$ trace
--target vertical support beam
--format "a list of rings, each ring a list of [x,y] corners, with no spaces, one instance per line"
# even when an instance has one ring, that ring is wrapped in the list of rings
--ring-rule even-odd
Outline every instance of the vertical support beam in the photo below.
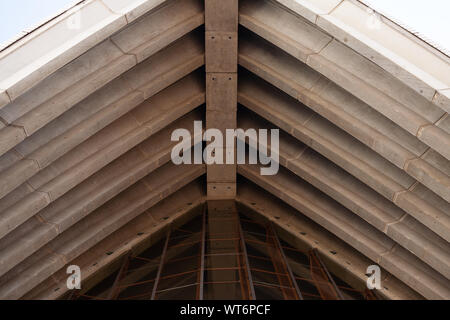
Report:
[[[248,283],[249,291],[249,300],[256,300],[256,295],[255,293],[253,281],[250,268],[250,264],[248,258],[247,249],[246,247],[244,234],[242,228],[239,217],[238,216],[239,222],[239,230],[240,240],[242,248],[242,254],[245,265],[245,268],[247,272]],[[243,279],[240,280],[243,281]]]
[[[214,128],[220,130],[224,142],[226,137],[226,129],[235,129],[237,125],[237,86],[238,36],[238,0],[205,0],[205,41],[206,63],[206,129]],[[234,199],[236,195],[236,178],[235,143],[226,148],[225,142],[222,150],[223,158],[223,164],[211,164],[207,166],[207,192],[208,200],[225,200]],[[232,165],[226,163],[227,153],[233,161]]]
[[[227,297],[234,296],[238,297],[239,293],[236,286],[232,283],[238,280],[238,264],[239,242],[238,215],[234,200],[216,200],[212,201],[208,201],[208,212],[207,216],[208,220],[208,264],[209,268],[207,277],[210,284],[208,285],[209,295],[212,299],[226,299]],[[229,282],[229,285],[219,283]]]
[[[378,300],[377,296],[373,293],[373,291],[366,288],[364,292],[364,296],[365,300]]]
[[[169,228],[164,246],[160,260],[160,263],[158,269],[157,274],[153,287],[152,291],[151,300],[154,300],[156,296],[157,289],[161,275],[164,265],[167,252],[168,245],[170,237],[171,231],[171,229]]]
[[[222,148],[215,151],[223,153],[221,159],[217,159],[219,155],[213,154],[214,158],[222,163],[207,164],[208,229],[210,238],[222,234],[232,238],[238,235],[237,224],[234,219],[237,214],[234,202],[236,194],[236,167],[235,140],[233,136],[233,145],[226,145],[226,129],[235,129],[237,125],[237,95],[238,27],[238,0],[205,0],[205,51],[206,73],[206,129],[218,129],[223,141]],[[234,241],[208,241],[209,250],[213,255],[209,256],[209,264],[213,269],[222,268],[231,268],[227,271],[216,271],[208,272],[208,278],[217,283],[221,281],[236,281],[236,270],[238,257],[230,255],[216,255],[222,253],[232,253],[235,249]],[[229,296],[230,293],[225,285],[213,285],[214,296],[219,298]],[[233,163],[227,163],[227,157]]]
[[[202,212],[202,240],[200,252],[200,265],[198,279],[197,299],[199,300],[203,300],[204,298],[204,276],[205,266],[206,234],[206,203],[203,207]]]
[[[311,270],[312,278],[316,281],[316,285],[323,299],[327,300],[331,299],[336,300],[345,300],[343,295],[337,286],[333,278],[329,272],[327,268],[320,257],[316,248],[313,248],[310,252],[310,256],[311,268],[315,267],[320,269],[321,273],[317,273]]]
[[[76,289],[72,289],[72,290],[68,295],[66,300],[77,300],[79,297],[79,295],[77,291],[76,293]]]
[[[123,278],[127,272],[129,264],[130,259],[131,251],[128,251],[123,258],[122,266],[121,267],[108,294],[107,299],[110,300],[116,300],[120,292],[118,289],[118,286],[120,282]]]
[[[270,232],[272,236],[274,239],[274,243],[278,250],[282,263],[283,268],[285,268],[288,276],[290,285],[295,291],[296,296],[294,296],[294,299],[304,300],[301,293],[294,275],[290,266],[287,259],[280,241],[277,235],[273,222],[271,222],[269,228],[270,228]]]

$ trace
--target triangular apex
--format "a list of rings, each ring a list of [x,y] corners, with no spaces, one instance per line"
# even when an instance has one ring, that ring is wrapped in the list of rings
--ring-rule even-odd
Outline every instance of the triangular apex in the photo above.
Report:
[[[365,5],[356,0],[91,0],[82,2],[0,52],[0,299],[54,299],[66,296],[76,280],[67,282],[67,267],[80,266],[82,285],[79,295],[100,297],[99,289],[112,279],[106,298],[123,298],[120,288],[138,261],[159,260],[149,274],[142,275],[144,298],[161,299],[171,297],[261,299],[266,297],[289,299],[314,297],[339,299],[366,292],[369,270],[381,270],[382,282],[376,296],[388,299],[450,299],[450,103],[450,63],[447,57],[383,17],[374,22]],[[193,237],[190,245],[174,247],[183,231]],[[300,251],[298,261],[290,254],[292,247]],[[141,294],[132,285],[130,297]],[[174,258],[187,263],[169,264]],[[227,140],[227,130],[234,134]],[[227,141],[234,141],[229,151]]]

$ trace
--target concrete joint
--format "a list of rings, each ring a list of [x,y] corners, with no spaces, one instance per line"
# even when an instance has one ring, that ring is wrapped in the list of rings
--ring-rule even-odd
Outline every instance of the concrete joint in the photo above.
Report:
[[[418,158],[422,159],[432,150],[431,147],[428,147]]]
[[[418,184],[419,186],[419,181],[415,181],[408,189],[408,191],[410,191],[414,190],[417,186]]]
[[[129,22],[126,14],[122,14],[113,10],[102,0],[99,1],[112,13],[112,14],[120,16],[124,16],[125,19],[128,26]]]
[[[394,221],[386,224],[385,228],[383,230],[384,233],[387,234],[389,227],[403,221],[406,216],[408,216],[407,212],[406,214],[405,212],[401,217]]]
[[[61,234],[60,230],[58,225],[54,223],[48,221],[43,218],[40,213],[39,213],[35,215],[36,219],[43,224],[45,224],[49,225],[54,228],[58,235]]]
[[[117,48],[118,48],[118,51],[119,49],[121,53],[125,55],[132,56],[136,59],[135,60],[136,65],[138,64],[138,60],[137,55],[132,53],[128,53],[124,51],[123,50],[120,46],[116,44],[112,38],[109,38],[110,42]]]
[[[439,96],[439,94],[438,90],[435,90],[434,94],[431,100],[431,102],[435,103],[437,100]]]
[[[332,14],[345,0],[341,0],[339,3],[328,12],[323,14],[317,14],[314,22],[317,26],[317,24],[319,16],[327,16]]]
[[[391,254],[398,245],[398,243],[395,243],[391,248],[381,253],[377,259],[377,263],[381,263],[380,262],[382,258],[383,257],[388,255]]]
[[[397,200],[399,196],[400,195],[409,191],[405,189],[405,190],[398,191],[394,193],[392,200],[393,203],[398,205]]]
[[[25,135],[26,136],[28,137],[29,135],[26,130],[24,126],[18,125],[12,123],[8,125],[11,127],[15,127],[23,130],[23,131]]]
[[[429,123],[427,124],[421,125],[418,129],[416,133],[416,137],[420,138],[423,133],[423,131],[424,131],[426,127],[428,127],[434,125]]]
[[[10,150],[15,153],[18,157],[22,159],[25,158],[25,157],[26,156],[21,153],[15,148],[15,147]]]
[[[415,158],[408,159],[404,162],[403,169],[403,170],[407,172],[408,167],[411,162],[420,158],[421,157],[413,157]]]
[[[53,201],[50,194],[48,192],[40,190],[38,190],[34,191],[40,193],[44,194],[49,204]]]
[[[29,157],[22,159],[24,160],[28,160],[33,161],[36,165],[38,169],[38,170],[42,170],[43,168],[40,164],[38,160],[31,158],[27,158]]]
[[[9,90],[6,90],[4,91],[8,98],[9,99],[9,103],[11,103],[13,100],[10,95],[8,91]]]
[[[435,121],[434,125],[438,126],[436,125],[438,125],[446,119],[448,115],[448,113],[444,113],[439,119]]]
[[[1,117],[0,118],[0,122],[4,124],[6,126],[10,125],[9,124],[6,120]]]
[[[309,147],[305,147],[298,155],[296,155],[290,159],[288,159],[289,163],[291,160],[300,160],[300,159],[305,152],[309,149],[310,149]]]
[[[37,190],[37,189],[34,188],[29,182],[30,181],[26,181],[26,183],[33,191],[34,192],[38,191]]]
[[[338,5],[337,5],[326,14],[329,15],[333,13],[338,7],[342,5],[342,3],[346,0],[341,0]]]

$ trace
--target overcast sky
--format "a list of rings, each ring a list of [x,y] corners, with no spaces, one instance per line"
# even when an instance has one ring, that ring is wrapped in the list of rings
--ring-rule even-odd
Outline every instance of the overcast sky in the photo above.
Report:
[[[450,0],[363,0],[375,9],[388,14],[394,18],[404,23],[450,52]],[[79,0],[0,0],[0,44],[9,40],[25,29],[36,25],[67,7],[71,4],[77,3]]]
[[[450,51],[450,0],[365,0],[363,1],[374,9],[387,14],[396,20],[405,24],[412,29],[420,33],[433,42]]]
[[[0,0],[0,19],[1,23],[0,32],[0,44],[1,44],[13,38],[25,29],[36,26],[47,20],[62,10],[67,8],[72,4],[79,2],[74,0]]]

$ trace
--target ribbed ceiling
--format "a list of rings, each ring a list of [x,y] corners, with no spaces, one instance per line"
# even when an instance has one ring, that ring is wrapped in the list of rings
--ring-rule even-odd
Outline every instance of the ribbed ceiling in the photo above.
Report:
[[[326,28],[321,28],[290,1],[239,0],[237,128],[280,129],[280,172],[273,176],[261,176],[259,165],[238,165],[236,202],[239,207],[274,222],[282,238],[293,246],[318,249],[340,277],[357,288],[364,288],[366,267],[375,263],[382,267],[384,283],[379,295],[388,299],[450,299],[450,119],[446,107],[424,96],[395,74],[357,50],[354,38],[349,45]],[[207,120],[206,112],[204,4],[202,0],[155,1],[143,16],[126,15],[128,23],[107,36],[98,35],[97,44],[40,78],[34,74],[29,86],[0,107],[0,298],[56,299],[66,294],[66,266],[79,264],[83,273],[83,286],[91,287],[119,267],[120,260],[128,251],[141,252],[159,240],[167,228],[181,224],[197,214],[208,199],[206,189],[206,165],[174,165],[171,161],[171,133],[179,127],[193,131],[194,120]]]

